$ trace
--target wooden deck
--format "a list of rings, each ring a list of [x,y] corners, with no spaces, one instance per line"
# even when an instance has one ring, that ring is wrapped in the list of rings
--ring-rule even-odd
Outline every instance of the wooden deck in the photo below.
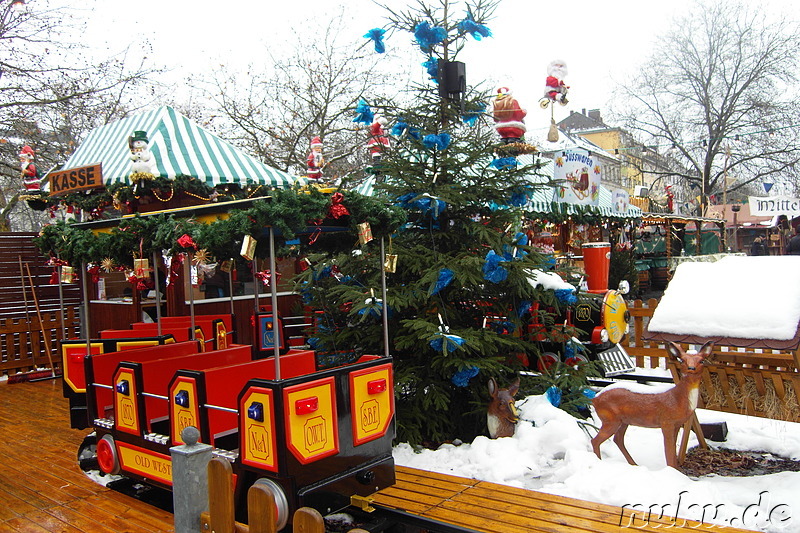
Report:
[[[38,533],[173,532],[172,514],[96,484],[84,475],[77,466],[76,452],[87,431],[69,429],[68,404],[61,394],[61,379],[31,383],[0,384],[0,433],[3,452],[0,456],[0,532],[15,531]],[[458,477],[399,467],[397,471],[398,483],[374,496],[377,504],[490,533],[574,532],[579,533],[638,530],[643,531],[709,531],[731,533],[743,530],[651,517],[645,524],[641,516],[631,520],[629,511],[621,518],[621,508]]]
[[[0,458],[0,532],[62,533],[174,532],[172,515],[157,508],[96,484],[82,473],[77,464],[77,450],[87,432],[69,429],[68,405],[61,393],[61,379],[32,383],[0,384],[0,440],[2,447]]]

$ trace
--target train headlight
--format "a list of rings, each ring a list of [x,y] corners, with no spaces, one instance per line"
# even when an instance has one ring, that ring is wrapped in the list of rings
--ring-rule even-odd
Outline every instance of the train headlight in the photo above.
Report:
[[[600,339],[602,343],[607,343],[609,340],[609,335],[608,331],[604,327],[600,332]]]

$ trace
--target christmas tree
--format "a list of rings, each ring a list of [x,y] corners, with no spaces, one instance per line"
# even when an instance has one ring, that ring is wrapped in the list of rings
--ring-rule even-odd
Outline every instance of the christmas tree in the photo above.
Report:
[[[359,245],[334,255],[308,255],[309,268],[301,276],[301,290],[310,306],[318,311],[315,349],[334,354],[383,353],[381,329],[383,305],[387,305],[389,346],[394,359],[398,437],[399,441],[434,444],[458,438],[467,440],[486,432],[487,381],[493,376],[501,385],[511,381],[524,360],[536,361],[543,334],[532,341],[528,325],[537,308],[561,310],[576,297],[572,287],[548,273],[547,259],[529,245],[522,208],[533,192],[538,163],[522,164],[516,156],[534,150],[521,137],[500,139],[488,110],[491,95],[463,84],[464,69],[456,59],[463,47],[490,34],[487,24],[498,2],[478,1],[457,6],[446,0],[434,8],[421,3],[417,11],[389,12],[387,31],[412,34],[431,80],[415,88],[409,105],[360,103],[356,120],[371,125],[384,115],[391,143],[382,142],[370,171],[375,180],[375,194],[407,210],[407,223],[385,243],[387,260],[382,266],[381,244],[362,234]],[[383,269],[389,286],[385,303],[379,289]],[[383,32],[376,28],[366,35],[382,45]],[[552,324],[552,314],[541,320]],[[378,126],[372,135],[384,134]],[[497,99],[508,96],[501,90]]]

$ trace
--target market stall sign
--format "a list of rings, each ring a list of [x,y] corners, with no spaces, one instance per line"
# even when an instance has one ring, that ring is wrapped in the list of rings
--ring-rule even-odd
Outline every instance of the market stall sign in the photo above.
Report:
[[[59,171],[52,172],[48,174],[51,197],[65,195],[76,191],[103,188],[103,184],[101,163]]]
[[[774,216],[783,214],[792,217],[800,216],[800,198],[796,198],[785,196],[757,197],[750,196],[749,198],[750,214],[756,216]]]

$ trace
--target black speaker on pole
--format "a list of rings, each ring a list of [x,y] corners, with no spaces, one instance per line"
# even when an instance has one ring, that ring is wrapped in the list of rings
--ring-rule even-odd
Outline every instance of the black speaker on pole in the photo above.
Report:
[[[465,63],[457,61],[446,61],[439,58],[438,66],[439,93],[441,97],[453,100],[460,100],[462,94],[466,92],[466,82]]]

